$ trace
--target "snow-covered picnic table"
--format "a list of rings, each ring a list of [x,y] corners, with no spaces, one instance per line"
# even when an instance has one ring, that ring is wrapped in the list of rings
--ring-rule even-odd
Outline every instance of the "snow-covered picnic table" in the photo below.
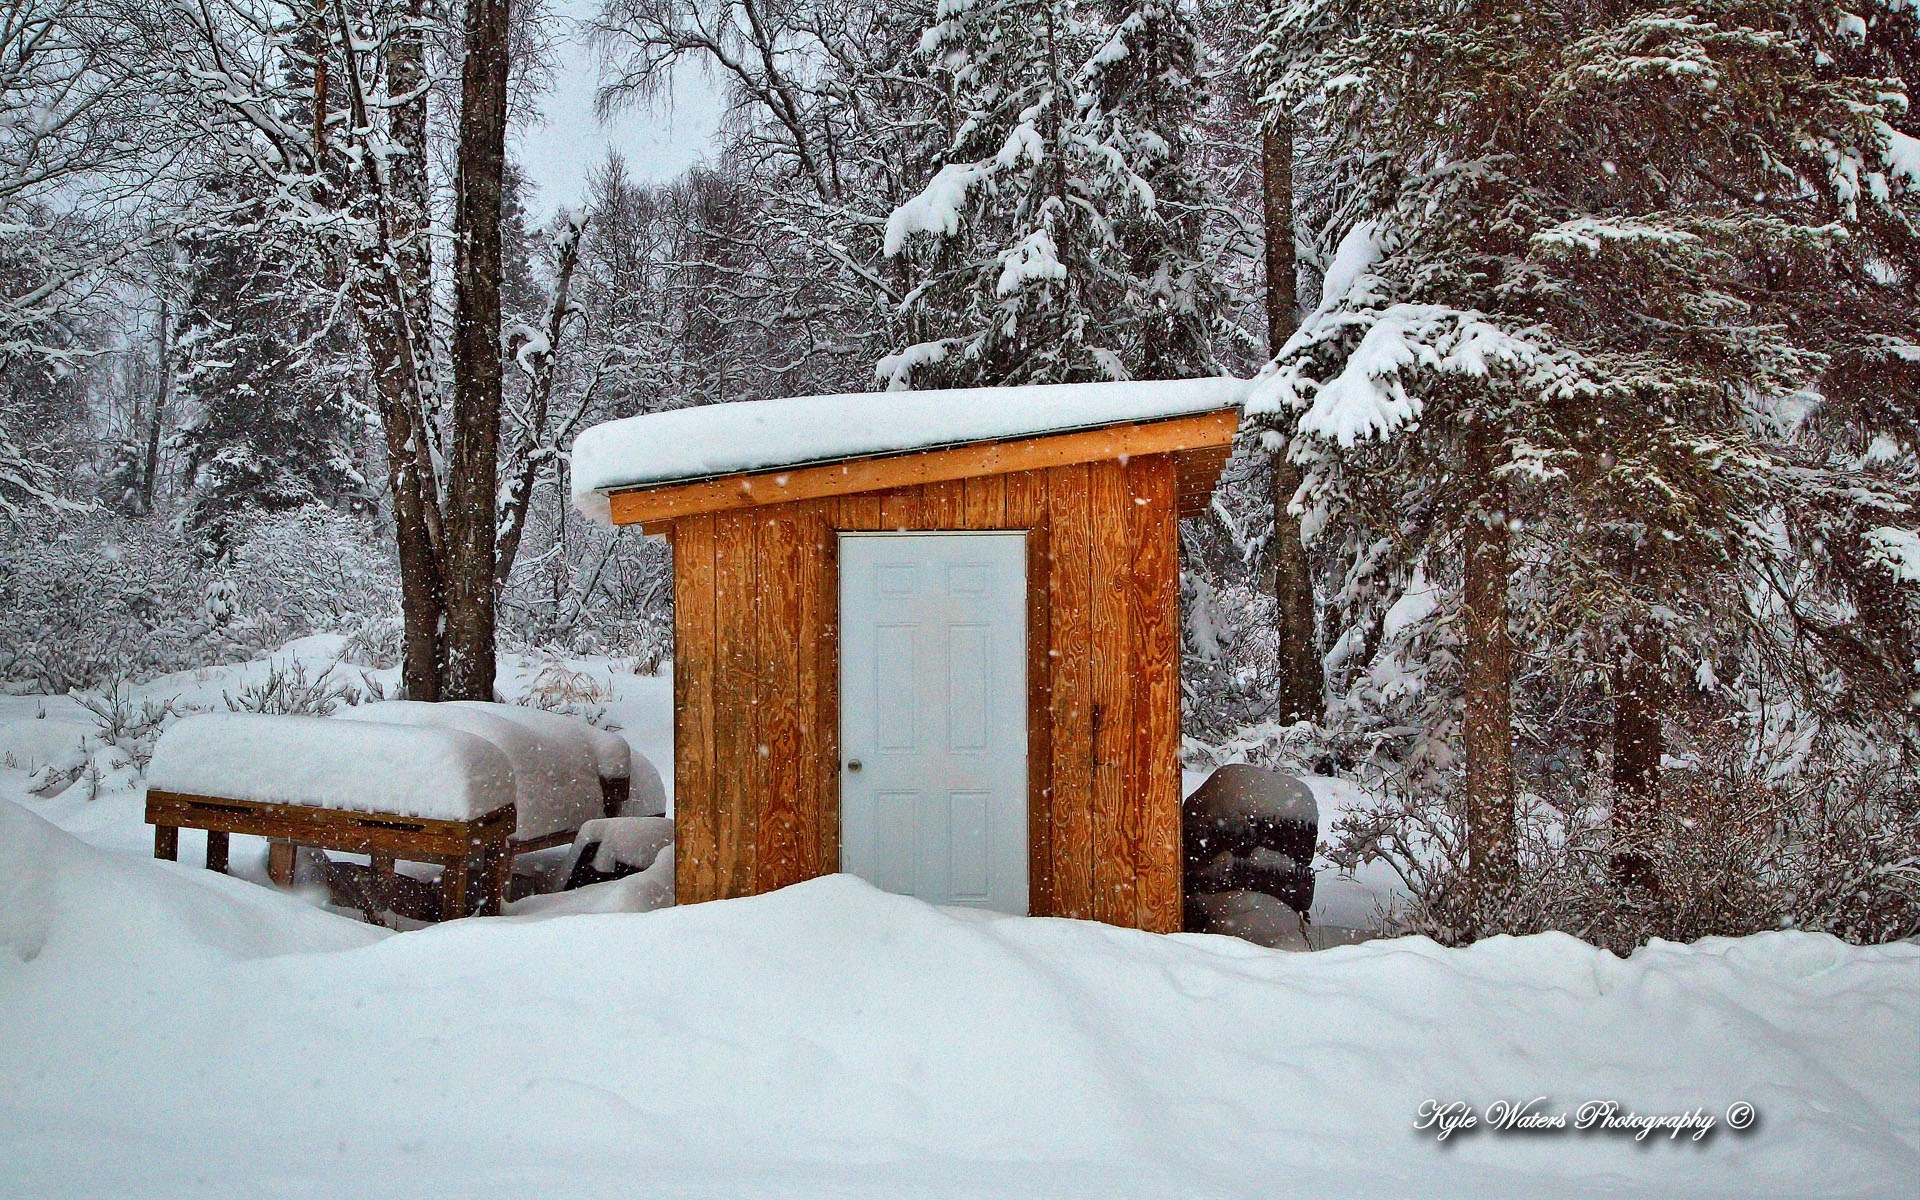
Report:
[[[194,715],[176,724],[161,738],[148,773],[147,819],[155,828],[155,856],[176,858],[179,827],[208,830],[207,867],[225,871],[228,835],[237,831],[270,839],[269,872],[278,883],[290,882],[295,846],[370,855],[377,899],[387,898],[395,859],[443,865],[441,915],[500,910],[514,855],[569,843],[586,822],[622,813],[635,761],[624,740],[575,717],[515,705],[389,701],[354,708],[335,718],[225,714]],[[642,758],[643,812],[661,789],[656,771]]]

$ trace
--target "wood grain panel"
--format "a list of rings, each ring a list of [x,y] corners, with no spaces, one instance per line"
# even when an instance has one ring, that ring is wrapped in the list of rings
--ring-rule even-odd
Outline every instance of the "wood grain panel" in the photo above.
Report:
[[[1158,932],[1179,932],[1183,927],[1181,833],[1181,793],[1179,771],[1180,722],[1177,521],[1172,501],[1176,484],[1171,463],[1163,456],[1129,464],[1129,483],[1135,503],[1130,505],[1132,556],[1130,598],[1134,631],[1132,776],[1131,783],[1139,823],[1136,837],[1137,911],[1132,920],[1121,922]]]
[[[1052,469],[1048,474],[1049,567],[1048,571],[1052,796],[1049,808],[1053,899],[1056,916],[1091,917],[1091,715],[1089,705],[1089,647],[1091,558],[1088,467],[1076,465]]]
[[[1004,511],[1007,528],[1031,528],[1044,522],[1046,510],[1046,473],[1037,471],[1024,471],[1004,476]],[[1031,577],[1036,580],[1044,579],[1044,575],[1036,573]]]
[[[882,501],[879,494],[868,493],[858,495],[841,497],[836,500],[838,512],[834,527],[851,531],[875,531],[881,528]]]
[[[676,902],[689,903],[717,897],[717,837],[714,787],[715,557],[715,518],[701,515],[678,523],[673,538],[675,642],[673,656],[675,782]]]
[[[1092,771],[1089,805],[1092,865],[1091,916],[1102,921],[1131,925],[1135,912],[1135,858],[1139,829],[1139,805],[1129,777],[1134,739],[1131,675],[1131,501],[1125,464],[1109,461],[1089,465],[1090,567],[1088,685]]]
[[[1220,476],[1234,449],[1230,443],[1196,447],[1173,455],[1177,485],[1177,507],[1180,518],[1203,515],[1209,506]]]
[[[880,497],[881,513],[879,528],[883,530],[909,530],[923,528],[922,515],[924,510],[921,491],[917,487],[882,493]]]
[[[758,751],[757,712],[761,677],[756,659],[756,629],[754,614],[759,585],[755,569],[755,525],[764,518],[755,512],[721,513],[716,522],[716,589],[715,786],[718,896],[729,897],[753,894],[762,771]]]
[[[764,510],[755,527],[758,589],[752,613],[756,636],[759,690],[755,698],[758,714],[759,816],[754,874],[756,893],[781,887],[800,880],[800,831],[806,792],[811,792],[811,775],[802,765],[801,704],[811,702],[803,679],[801,641],[806,612],[817,608],[817,597],[801,598],[814,579],[803,562],[799,505]],[[808,654],[806,676],[810,677],[812,657]]]
[[[1045,917],[1058,913],[1054,897],[1051,811],[1053,794],[1052,781],[1050,611],[1048,523],[1038,514],[1028,514],[1027,547],[1028,789],[1029,913]],[[1032,499],[1043,507],[1045,498],[1036,488]]]
[[[1005,516],[1005,476],[987,476],[968,478],[963,482],[964,496],[961,528],[973,530],[989,530],[1007,527]]]
[[[815,697],[811,723],[814,730],[816,783],[814,823],[816,845],[812,868],[815,874],[834,873],[840,869],[839,842],[840,733],[839,722],[839,688],[840,658],[838,537],[826,513],[813,526],[817,572],[813,579],[815,602]],[[838,501],[844,518],[849,497]],[[873,503],[874,521],[878,521],[878,502]]]
[[[968,528],[964,521],[964,480],[953,480],[930,483],[921,488],[921,521],[925,529],[931,530]]]

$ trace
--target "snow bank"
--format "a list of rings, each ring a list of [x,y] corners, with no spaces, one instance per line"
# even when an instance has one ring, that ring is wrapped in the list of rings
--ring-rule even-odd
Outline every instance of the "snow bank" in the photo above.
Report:
[[[250,960],[280,955],[339,951],[367,945],[386,937],[387,931],[333,915],[299,898],[199,868],[159,863],[95,849],[16,804],[0,800],[0,1010],[6,1010],[10,986],[21,964],[35,964],[40,972],[59,973],[72,964],[87,963],[89,972],[111,965],[133,981],[146,974],[165,975],[185,961]],[[111,1020],[107,995],[94,995],[102,1019]],[[6,1172],[0,1172],[0,1194],[7,1194]]]
[[[385,724],[408,727],[419,732],[453,731],[479,738],[495,746],[508,762],[516,815],[515,840],[526,841],[577,828],[584,822],[605,814],[595,744],[587,737],[585,721],[519,706],[472,702],[434,703],[411,701],[385,701],[346,710],[337,719],[357,724]]]
[[[1304,955],[1268,952],[1231,939],[1156,936],[1084,923],[941,910],[837,876],[762,897],[646,913],[464,920],[388,937],[232,880],[78,848],[69,837],[0,805],[0,914],[41,951],[0,951],[0,1196],[249,1197],[576,1195],[959,1197],[1571,1196],[1905,1196],[1920,1164],[1920,947],[1858,948],[1796,932],[1648,948],[1625,961],[1560,935],[1496,940],[1459,952],[1409,938]],[[1457,1134],[1443,1146],[1412,1128],[1421,1103],[1534,1098],[1558,1108],[1607,1099],[1649,1114],[1755,1104],[1758,1128],[1679,1145],[1608,1136]],[[640,875],[595,894],[613,903]]]
[[[453,820],[472,819],[514,802],[514,767],[490,740],[453,728],[411,728],[363,721],[294,716],[229,713],[190,716],[174,724],[159,740],[146,776],[151,789],[236,799]]]
[[[841,459],[1030,436],[1119,423],[1167,418],[1237,406],[1245,395],[1248,381],[1224,377],[1156,382],[1120,382],[905,392],[876,392],[718,404],[627,418],[588,428],[575,441],[571,457],[573,499],[580,511],[605,523],[609,518],[606,490],[824,462]]]

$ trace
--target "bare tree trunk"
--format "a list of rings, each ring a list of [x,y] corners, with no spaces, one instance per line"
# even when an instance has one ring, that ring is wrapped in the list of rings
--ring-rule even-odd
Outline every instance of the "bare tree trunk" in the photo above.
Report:
[[[1277,718],[1281,723],[1322,719],[1324,706],[1324,675],[1318,646],[1311,572],[1298,521],[1288,509],[1302,477],[1283,449],[1271,458],[1271,489],[1274,524],[1267,551],[1273,574],[1279,658],[1276,686]],[[1271,111],[1262,124],[1263,207],[1265,223],[1266,307],[1269,353],[1276,355],[1298,326],[1297,275],[1292,207],[1292,122],[1284,111]]]
[[[159,371],[155,396],[145,431],[144,459],[140,479],[139,512],[143,515],[151,514],[156,500],[159,449],[165,411],[170,399],[172,373],[169,300],[163,294],[160,305],[158,339],[158,359]]]
[[[568,229],[558,247],[554,293],[544,331],[548,349],[535,363],[529,389],[526,425],[515,454],[515,468],[510,476],[501,506],[495,567],[497,588],[504,589],[509,578],[524,531],[534,487],[541,465],[558,459],[545,453],[541,442],[546,436],[551,396],[557,367],[559,343],[569,314],[571,281],[579,259],[585,219],[580,216]],[[564,494],[561,511],[564,519]]]
[[[1276,354],[1298,326],[1297,272],[1292,189],[1293,126],[1290,115],[1278,108],[1265,112],[1262,124],[1262,171],[1265,241],[1266,311],[1270,354]]]
[[[423,37],[418,25],[423,0],[411,0],[407,28],[392,36],[387,67],[390,92],[411,98],[388,112],[392,143],[404,152],[388,158],[388,193],[366,195],[381,234],[358,250],[358,306],[383,428],[401,579],[404,648],[402,676],[407,698],[432,702],[443,698],[445,667],[445,555],[438,488],[432,460],[431,403],[433,388],[427,325],[431,271],[426,204],[426,109]],[[347,81],[357,126],[369,118],[358,90],[358,70],[350,61]]]
[[[1613,854],[1609,865],[1615,882],[1624,888],[1657,890],[1659,885],[1646,845],[1657,829],[1660,761],[1665,750],[1661,719],[1660,668],[1664,642],[1658,629],[1642,621],[1621,640],[1612,669],[1613,713],[1612,780],[1614,787],[1613,833],[1624,848]]]
[[[492,700],[495,675],[495,580],[497,464],[501,395],[501,208],[503,192],[508,66],[507,0],[468,0],[455,206],[457,239],[455,324],[453,334],[454,383],[447,521],[447,666],[444,691],[447,698]]]
[[[1516,844],[1511,715],[1511,652],[1507,597],[1511,533],[1507,522],[1505,485],[1494,476],[1494,446],[1487,431],[1477,425],[1466,435],[1467,472],[1479,493],[1464,520],[1464,622],[1466,802],[1469,881],[1481,911],[1508,898],[1516,878]]]

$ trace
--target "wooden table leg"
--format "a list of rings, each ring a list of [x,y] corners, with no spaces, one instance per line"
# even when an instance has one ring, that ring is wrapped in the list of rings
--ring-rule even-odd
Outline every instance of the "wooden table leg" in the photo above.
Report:
[[[393,855],[376,852],[370,854],[370,895],[379,912],[383,913],[392,909],[394,884],[395,860]]]
[[[442,877],[442,920],[451,920],[467,915],[467,896],[470,874],[471,857],[463,856],[446,864]]]
[[[272,841],[269,846],[267,869],[269,879],[279,887],[291,887],[295,876],[298,847],[296,843],[284,841]]]
[[[179,830],[176,826],[154,825],[154,858],[159,859],[177,861],[178,853]]]
[[[207,838],[205,865],[208,870],[223,873],[228,872],[229,858],[229,834],[225,832],[208,830]]]
[[[482,910],[486,915],[500,915],[503,911],[513,860],[511,848],[504,843],[494,842],[489,845],[484,861],[486,865],[486,890]]]

